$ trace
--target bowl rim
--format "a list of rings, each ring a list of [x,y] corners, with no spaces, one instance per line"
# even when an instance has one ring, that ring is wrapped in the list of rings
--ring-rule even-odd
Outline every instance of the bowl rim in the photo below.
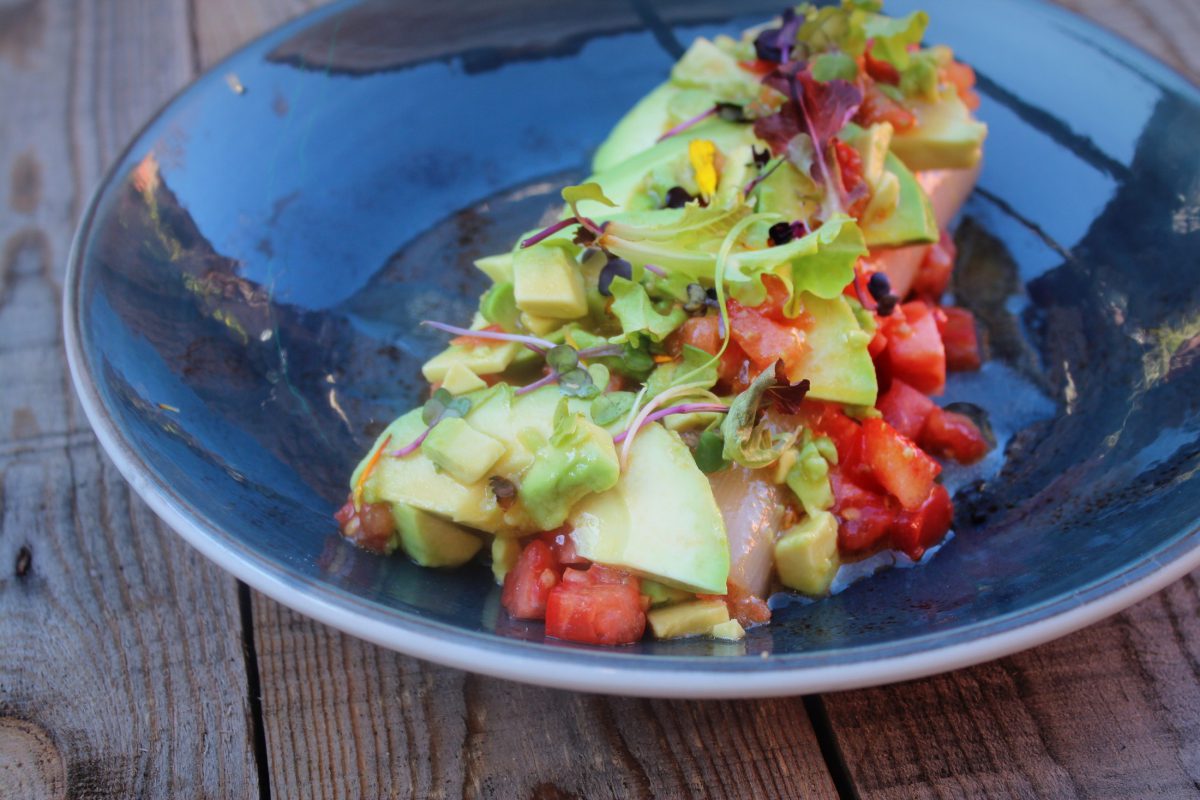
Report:
[[[104,193],[146,133],[204,80],[261,47],[265,41],[295,31],[355,4],[355,0],[342,0],[300,16],[243,45],[173,94],[148,120],[110,164],[93,191],[76,230],[68,255],[62,302],[64,342],[71,377],[83,409],[104,451],[140,498],[193,548],[241,581],[282,604],[331,627],[386,648],[462,670],[553,688],[634,696],[673,698],[752,698],[842,690],[903,681],[981,663],[1047,642],[1115,614],[1200,567],[1200,518],[1178,532],[1168,542],[1091,583],[1027,608],[996,616],[949,631],[813,655],[651,656],[606,649],[530,642],[432,621],[395,609],[386,609],[316,580],[289,572],[224,532],[174,489],[143,459],[102,399],[83,345],[83,255]],[[1195,85],[1126,40],[1070,12],[1032,0],[1022,1],[1116,43],[1160,76],[1185,86],[1199,103]]]

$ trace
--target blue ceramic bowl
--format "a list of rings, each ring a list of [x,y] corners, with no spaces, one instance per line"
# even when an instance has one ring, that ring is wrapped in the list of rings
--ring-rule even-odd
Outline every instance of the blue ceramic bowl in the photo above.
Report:
[[[557,188],[583,175],[590,153],[624,110],[666,75],[679,43],[767,18],[776,3],[607,2],[579,8],[546,0],[473,20],[421,3],[340,3],[292,23],[247,47],[180,94],[146,127],[115,164],[84,216],[71,257],[65,302],[68,350],[79,394],[102,443],[140,495],[195,547],[251,585],[313,617],[383,645],[462,668],[555,686],[648,695],[745,696],[824,690],[897,680],[984,660],[1049,639],[1117,611],[1200,564],[1196,513],[1200,495],[1200,92],[1151,58],[1073,16],[1033,2],[928,0],[932,41],[947,42],[977,68],[990,135],[982,180],[957,229],[961,258],[955,290],[988,329],[991,359],[980,373],[954,377],[946,399],[985,408],[1001,447],[982,465],[947,476],[957,493],[956,537],[923,567],[888,571],[819,603],[787,605],[739,646],[693,640],[602,650],[543,640],[539,627],[507,620],[485,565],[436,572],[356,550],[338,538],[330,514],[345,496],[349,472],[382,425],[422,399],[419,366],[445,339],[414,324],[422,318],[467,321],[484,282],[471,259],[505,248],[557,201]]]

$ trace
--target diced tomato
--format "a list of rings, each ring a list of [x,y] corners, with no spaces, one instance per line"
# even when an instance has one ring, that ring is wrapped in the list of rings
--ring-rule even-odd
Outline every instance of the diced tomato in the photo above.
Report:
[[[470,346],[472,347],[476,346],[495,345],[496,341],[485,338],[466,335],[461,335],[450,340],[450,344],[455,345]],[[498,332],[504,332],[502,327],[497,324],[491,324],[479,330],[483,331]]]
[[[957,93],[968,109],[974,111],[980,106],[980,96],[973,90],[976,83],[976,76],[972,67],[960,62],[952,61],[943,68],[943,76],[946,82],[954,85]]]
[[[522,550],[517,563],[505,578],[501,601],[511,616],[521,619],[543,619],[546,613],[548,596],[560,579],[560,569],[549,546],[541,539],[534,539]]]
[[[935,407],[928,417],[918,439],[921,447],[932,453],[950,458],[964,464],[974,463],[983,457],[989,449],[989,443],[980,430],[970,418],[962,414]]]
[[[969,310],[959,307],[944,307],[945,322],[942,328],[942,335],[946,357],[946,368],[951,371],[974,371],[981,367],[982,360],[977,335],[974,315]]]
[[[744,307],[735,300],[729,300],[728,307],[733,340],[737,343],[750,361],[755,375],[774,365],[776,361],[782,359],[789,375],[800,368],[802,360],[809,350],[805,332],[800,325],[779,323],[753,308]]]
[[[894,378],[888,390],[880,397],[877,406],[885,421],[903,436],[916,441],[919,437],[929,415],[936,407],[933,401],[928,397],[902,381]]]
[[[784,281],[775,275],[763,275],[762,283],[767,293],[766,299],[753,309],[767,318],[782,324],[804,326],[806,318],[802,311],[800,317],[794,318],[785,317],[784,311],[787,303],[790,298],[790,293]]]
[[[915,560],[920,559],[926,549],[940,541],[951,527],[953,515],[953,505],[948,492],[942,484],[935,484],[927,500],[916,511],[899,511],[891,526],[891,545]]]
[[[864,67],[867,73],[876,81],[898,86],[900,79],[899,71],[890,62],[876,59],[871,55],[870,48],[864,54]]]
[[[939,241],[928,248],[913,281],[912,290],[915,294],[936,301],[945,292],[948,287],[957,256],[957,250],[954,241],[944,228],[940,233]]]
[[[945,350],[932,309],[922,301],[914,301],[901,306],[892,316],[885,319],[885,334],[888,338],[887,356],[891,376],[904,381],[925,394],[939,394],[944,390],[946,365]]]
[[[883,332],[883,326],[877,323],[876,331],[871,341],[868,345],[868,352],[873,360],[884,351],[888,342],[887,337]]]
[[[756,59],[752,61],[739,61],[738,66],[750,73],[760,77],[767,75],[776,69],[779,65],[774,62],[762,59]]]
[[[865,89],[863,101],[853,120],[864,126],[868,126],[881,122],[890,122],[897,131],[908,130],[915,126],[917,121],[916,116],[878,89],[874,83],[868,82]]]
[[[916,510],[925,502],[941,469],[940,465],[908,438],[901,435],[890,425],[881,419],[867,419],[863,424],[863,457],[879,484],[899,501],[902,507],[908,510]]]
[[[714,356],[719,351],[722,339],[719,334],[719,317],[714,315],[693,317],[687,319],[672,339],[678,341],[681,349],[684,344],[700,349]]]
[[[601,583],[565,582],[550,590],[545,611],[546,636],[587,644],[608,645],[630,644],[640,640],[644,634],[646,619],[636,579],[633,583]]]
[[[864,180],[862,160],[857,150],[836,137],[832,141],[842,183],[848,204],[847,213],[857,218],[861,216],[870,200],[870,189]]]
[[[853,553],[869,550],[887,533],[896,515],[895,501],[880,493],[865,489],[846,479],[839,468],[831,472],[830,478],[835,500],[833,511],[839,520],[838,535],[838,546],[840,552]]]
[[[838,463],[843,469],[861,459],[861,446],[862,432],[861,425],[850,418],[837,405],[811,403],[812,420],[810,424],[815,431],[830,438],[838,451]]]

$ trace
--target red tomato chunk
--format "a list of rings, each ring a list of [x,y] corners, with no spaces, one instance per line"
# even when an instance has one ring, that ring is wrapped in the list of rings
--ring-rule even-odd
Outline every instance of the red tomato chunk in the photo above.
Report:
[[[503,605],[512,617],[520,619],[543,619],[546,614],[548,597],[551,591],[560,581],[559,568],[548,545],[540,539],[534,539],[522,551],[517,563],[505,578],[501,600]]]
[[[886,352],[891,376],[902,380],[924,394],[941,394],[944,389],[946,372],[946,356],[936,317],[932,309],[921,300],[903,304],[891,317],[886,318],[885,331],[888,341]]]
[[[951,371],[974,371],[981,367],[982,360],[977,335],[974,315],[968,309],[957,307],[943,307],[945,321],[943,325],[942,335],[944,344],[947,369]]]
[[[927,500],[915,511],[902,511],[897,514],[891,526],[892,546],[915,560],[920,559],[926,549],[940,541],[948,531],[952,523],[953,513],[952,501],[946,488],[939,484],[935,484]]]
[[[864,460],[870,467],[877,481],[907,510],[918,510],[925,501],[933,488],[935,479],[941,470],[940,465],[913,442],[902,435],[881,419],[868,419],[863,423],[864,441]]]
[[[610,568],[594,566],[586,572],[579,570],[567,570],[561,583],[550,591],[545,614],[547,636],[585,644],[610,645],[629,644],[639,641],[645,632],[646,618],[638,579]]]
[[[901,380],[893,378],[891,385],[886,393],[880,397],[877,406],[885,421],[902,435],[912,440],[917,441],[929,415],[937,407],[932,400]]]
[[[918,440],[923,448],[937,455],[949,458],[964,464],[974,463],[983,457],[989,449],[989,443],[972,420],[963,414],[935,407],[928,417]]]

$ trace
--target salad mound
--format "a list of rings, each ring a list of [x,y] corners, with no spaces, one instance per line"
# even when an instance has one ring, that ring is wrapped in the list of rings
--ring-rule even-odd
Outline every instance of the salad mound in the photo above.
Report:
[[[916,560],[947,536],[954,512],[937,457],[969,463],[985,455],[990,445],[970,418],[937,406],[949,370],[978,369],[980,352],[970,311],[941,303],[956,257],[946,226],[974,185],[987,128],[975,120],[974,73],[944,46],[922,47],[926,14],[888,18],[872,0],[844,0],[839,7],[799,6],[737,38],[697,39],[661,84],[626,114],[596,153],[590,179],[562,190],[564,208],[548,226],[521,234],[512,250],[475,262],[492,281],[471,323],[424,322],[452,338],[423,368],[431,398],[384,429],[351,478],[351,496],[336,516],[344,537],[381,554],[400,550],[423,567],[457,567],[488,551],[504,607],[513,618],[544,620],[548,637],[613,646],[654,638],[701,635],[734,640],[772,616],[765,598],[781,587],[817,598],[830,592],[840,568],[890,548]]]

